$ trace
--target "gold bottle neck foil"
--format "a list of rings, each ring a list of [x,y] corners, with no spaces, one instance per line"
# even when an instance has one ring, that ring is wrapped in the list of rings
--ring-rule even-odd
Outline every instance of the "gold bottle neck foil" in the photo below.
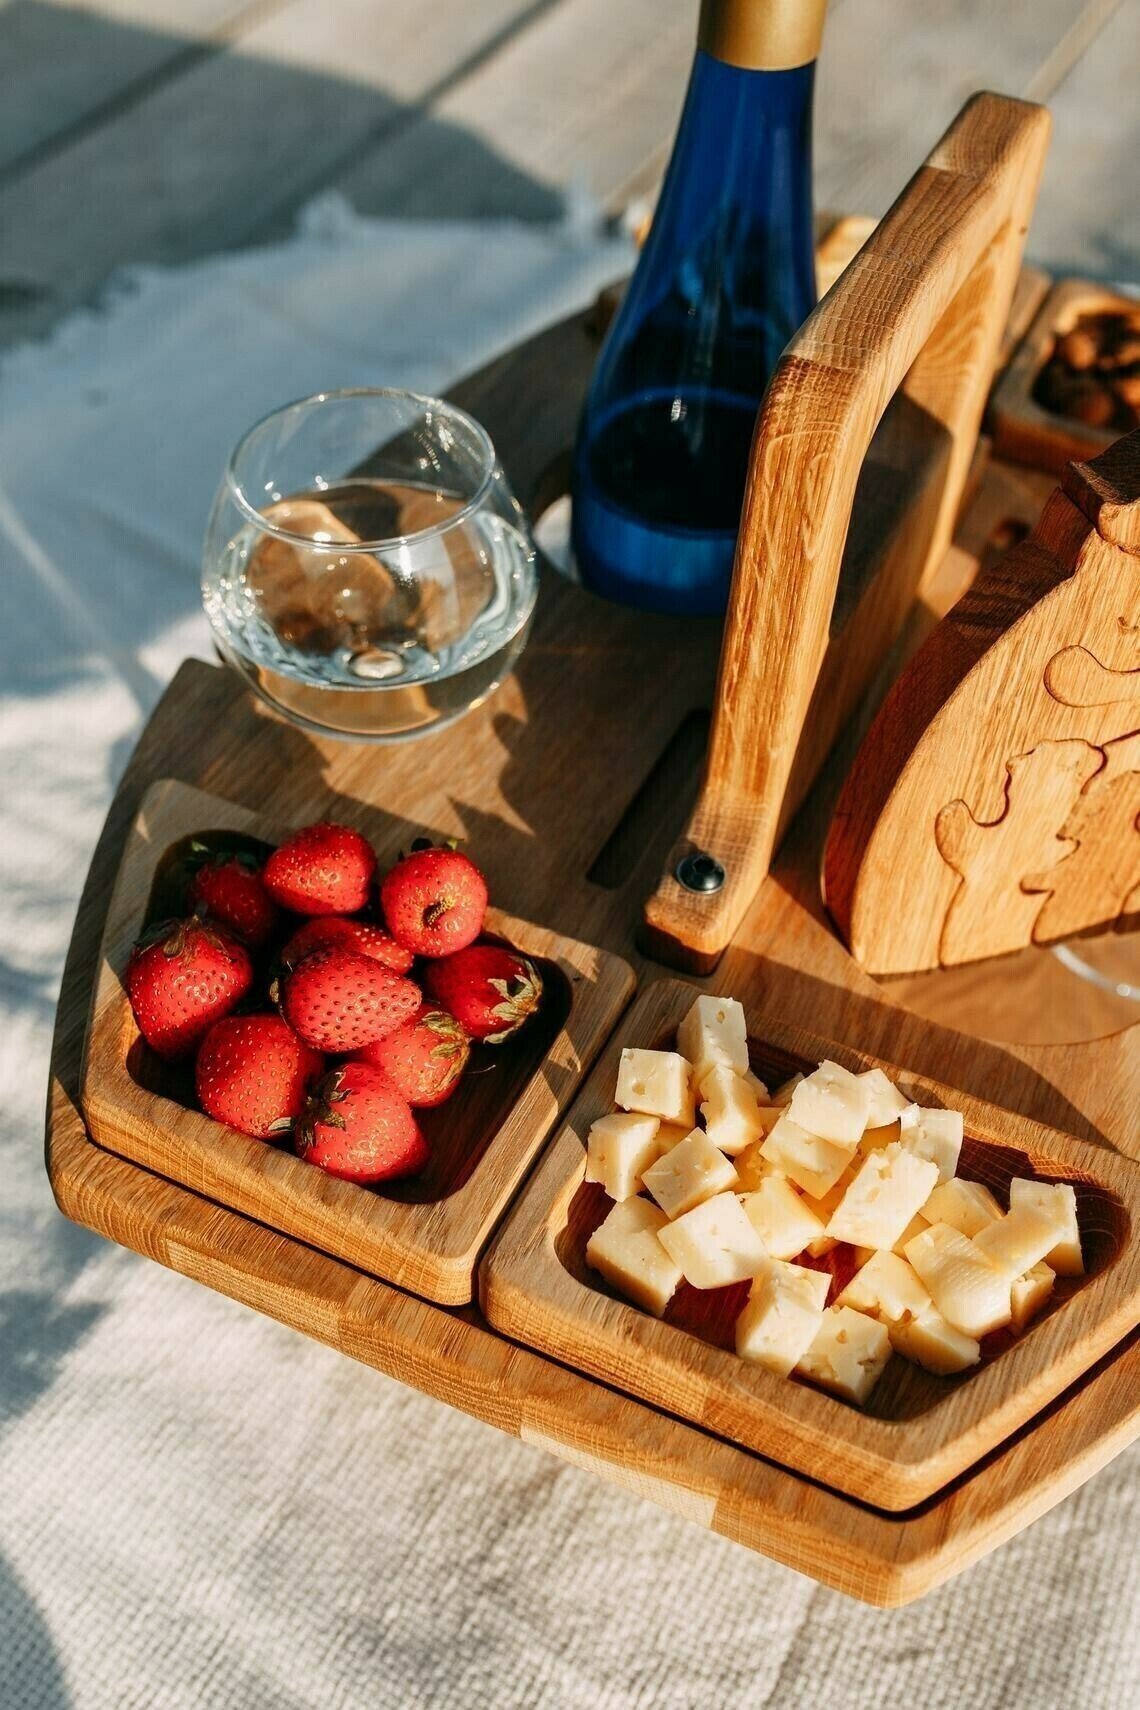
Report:
[[[827,0],[702,0],[698,37],[698,46],[712,57],[745,70],[787,70],[806,64],[818,58]]]

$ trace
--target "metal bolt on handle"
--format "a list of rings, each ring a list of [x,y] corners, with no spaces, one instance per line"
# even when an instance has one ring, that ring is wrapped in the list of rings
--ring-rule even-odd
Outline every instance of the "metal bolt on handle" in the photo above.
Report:
[[[713,893],[720,890],[725,883],[726,873],[722,865],[711,855],[702,851],[695,851],[682,858],[675,869],[676,877],[682,886],[690,891],[698,893]]]

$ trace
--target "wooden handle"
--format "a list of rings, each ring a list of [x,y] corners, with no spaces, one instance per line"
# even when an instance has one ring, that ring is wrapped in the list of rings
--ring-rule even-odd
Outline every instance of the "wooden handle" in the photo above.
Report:
[[[1051,124],[1043,107],[982,93],[972,98],[874,233],[788,347],[774,375],[758,417],[736,554],[706,770],[698,802],[644,915],[648,945],[659,958],[691,971],[708,972],[731,940],[767,871],[778,836],[809,787],[828,749],[884,658],[925,575],[940,561],[949,542],[1009,307]],[[719,890],[696,892],[678,882],[676,866],[698,851],[725,870]],[[892,399],[893,440],[875,473],[863,462]],[[932,450],[920,471],[912,447],[925,437]],[[845,612],[835,611],[842,563]],[[857,484],[861,503],[852,529]]]

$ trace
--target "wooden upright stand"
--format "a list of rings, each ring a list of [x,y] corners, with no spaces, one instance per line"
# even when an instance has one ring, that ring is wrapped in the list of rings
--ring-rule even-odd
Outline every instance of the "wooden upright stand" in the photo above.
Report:
[[[645,914],[649,945],[657,958],[693,972],[709,972],[733,938],[767,871],[777,842],[897,636],[915,595],[949,544],[1013,292],[1050,128],[1044,108],[982,94],[974,98],[789,347],[774,376],[757,423],[718,681],[707,766],[699,800]],[[683,886],[676,865],[695,850],[711,856],[725,871],[721,889],[703,894]],[[867,453],[896,470],[896,482],[858,493]]]

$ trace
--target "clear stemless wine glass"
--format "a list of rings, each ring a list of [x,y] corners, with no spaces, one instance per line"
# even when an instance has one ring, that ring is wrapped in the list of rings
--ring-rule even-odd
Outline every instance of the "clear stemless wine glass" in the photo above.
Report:
[[[482,702],[504,678],[525,645],[537,593],[536,553],[527,522],[501,471],[490,438],[473,418],[441,400],[397,390],[356,389],[314,395],[268,415],[245,435],[230,458],[210,519],[204,552],[203,599],[220,651],[264,699],[291,719],[319,732],[365,740],[393,741],[438,728]]]

